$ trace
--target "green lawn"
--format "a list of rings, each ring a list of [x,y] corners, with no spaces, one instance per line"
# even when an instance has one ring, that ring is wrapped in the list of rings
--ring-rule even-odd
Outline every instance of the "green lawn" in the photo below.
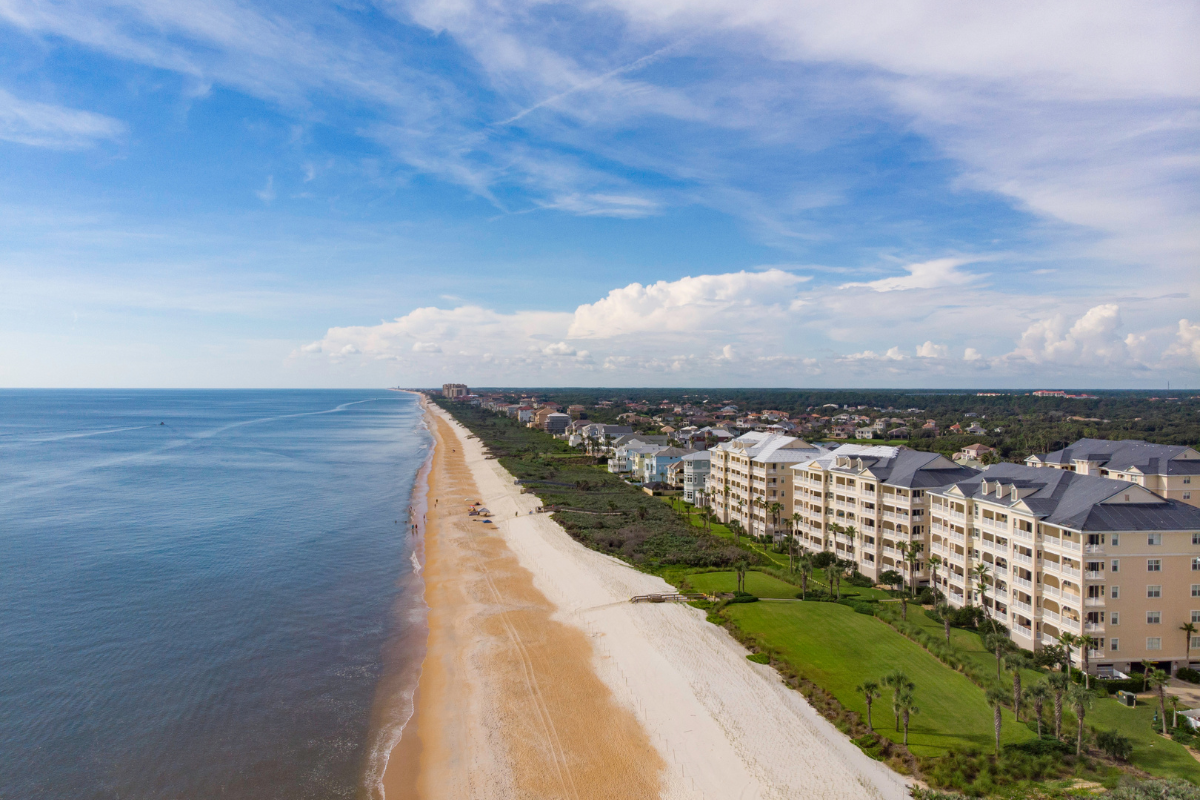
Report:
[[[797,587],[766,574],[749,570],[745,577],[746,591],[761,598],[772,598],[793,599],[799,591]],[[736,574],[732,572],[709,572],[687,574],[688,583],[698,591],[710,594],[718,592],[733,592],[736,588]]]
[[[1184,746],[1154,733],[1149,722],[1155,714],[1157,703],[1140,697],[1137,707],[1132,709],[1122,706],[1114,699],[1105,698],[1097,701],[1085,717],[1085,724],[1101,729],[1116,729],[1133,741],[1134,749],[1131,761],[1137,767],[1158,776],[1183,778],[1200,784],[1200,765]]]
[[[916,684],[916,698],[921,711],[910,723],[910,750],[924,756],[942,755],[953,747],[974,747],[988,752],[993,746],[993,714],[979,688],[879,620],[834,603],[783,602],[766,600],[758,603],[729,606],[726,611],[744,631],[777,650],[805,676],[832,693],[845,706],[865,715],[866,707],[855,687],[866,679],[878,679],[891,669],[902,668]],[[888,701],[882,698],[874,706],[875,729],[898,742],[902,735],[895,732]],[[1033,739],[1034,735],[1005,711],[1003,715],[1002,743]]]

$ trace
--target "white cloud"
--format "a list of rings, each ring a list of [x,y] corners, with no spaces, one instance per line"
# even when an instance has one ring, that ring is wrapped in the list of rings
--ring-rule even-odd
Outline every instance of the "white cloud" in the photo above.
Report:
[[[442,347],[436,343],[430,342],[415,342],[412,347],[412,352],[417,353],[442,353]]]
[[[976,349],[971,347],[967,347],[964,352],[963,360],[970,362],[976,362],[982,360],[983,358],[982,354]]]
[[[32,146],[66,150],[80,149],[93,145],[98,141],[115,139],[124,134],[125,126],[120,121],[100,114],[35,101],[21,100],[0,88],[0,139]]]
[[[909,273],[904,276],[891,277],[864,283],[853,283],[845,284],[840,288],[867,287],[879,292],[901,291],[915,289],[930,289],[968,284],[976,280],[976,276],[962,272],[958,268],[972,261],[971,259],[951,258],[942,258],[908,265],[903,268]]]
[[[771,318],[781,318],[786,312],[786,302],[794,292],[796,286],[808,279],[777,269],[760,272],[745,272],[687,277],[674,281],[662,281],[646,286],[636,283],[610,291],[606,298],[577,308],[568,334],[573,338],[607,338],[633,334],[676,333],[711,329],[718,324],[727,331],[758,327]]]
[[[949,349],[946,345],[936,344],[931,341],[927,341],[923,344],[918,346],[916,350],[917,357],[931,359],[936,358],[941,359],[948,358],[949,354]]]
[[[269,175],[263,188],[255,192],[255,195],[263,202],[268,205],[276,199],[276,192],[273,183],[273,175]]]
[[[1200,324],[1194,324],[1186,319],[1180,319],[1175,339],[1163,355],[1169,360],[1181,362],[1187,366],[1200,366]]]
[[[1124,365],[1131,366],[1135,363],[1129,351],[1125,338],[1117,333],[1122,324],[1119,307],[1112,303],[1095,306],[1069,325],[1062,315],[1036,322],[1028,327],[1022,335],[1017,346],[1005,359],[1021,359],[1036,363],[1049,363],[1079,366],[1094,364],[1113,366]]]

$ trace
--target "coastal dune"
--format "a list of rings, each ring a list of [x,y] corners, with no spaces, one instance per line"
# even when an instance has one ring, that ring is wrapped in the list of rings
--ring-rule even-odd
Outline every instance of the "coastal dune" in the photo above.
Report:
[[[633,595],[674,590],[663,581],[577,543],[547,515],[537,513],[538,499],[522,492],[496,460],[486,458],[480,443],[442,410],[428,406],[440,453],[431,474],[426,579],[430,618],[429,648],[418,694],[415,737],[406,732],[384,776],[388,797],[670,798],[876,798],[895,800],[909,796],[905,780],[861,752],[769,668],[748,662],[745,649],[696,609],[676,604],[630,604]],[[481,500],[494,514],[494,526],[455,518],[470,500]]]

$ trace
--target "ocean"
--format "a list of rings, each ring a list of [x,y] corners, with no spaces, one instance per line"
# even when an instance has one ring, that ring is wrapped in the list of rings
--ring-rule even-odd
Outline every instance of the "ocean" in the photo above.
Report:
[[[3,800],[142,798],[361,798],[373,796],[380,760],[404,720],[397,717],[419,669],[422,600],[407,517],[412,488],[432,444],[414,396],[392,391],[112,391],[0,390],[0,796]]]

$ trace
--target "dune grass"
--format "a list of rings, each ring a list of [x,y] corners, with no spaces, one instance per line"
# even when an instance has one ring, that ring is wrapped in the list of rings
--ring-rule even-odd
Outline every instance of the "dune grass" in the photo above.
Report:
[[[726,612],[744,632],[774,650],[802,674],[832,693],[846,707],[866,715],[866,705],[854,688],[866,680],[877,680],[893,669],[902,669],[916,685],[915,695],[922,712],[911,719],[909,745],[914,755],[937,756],[958,748],[974,748],[987,752],[994,746],[993,713],[980,689],[961,674],[950,669],[920,647],[879,620],[835,603],[765,601],[728,607]],[[896,732],[887,697],[877,700],[872,711],[877,732],[899,742],[903,733]],[[1036,736],[1004,710],[1001,743],[1031,740]]]

